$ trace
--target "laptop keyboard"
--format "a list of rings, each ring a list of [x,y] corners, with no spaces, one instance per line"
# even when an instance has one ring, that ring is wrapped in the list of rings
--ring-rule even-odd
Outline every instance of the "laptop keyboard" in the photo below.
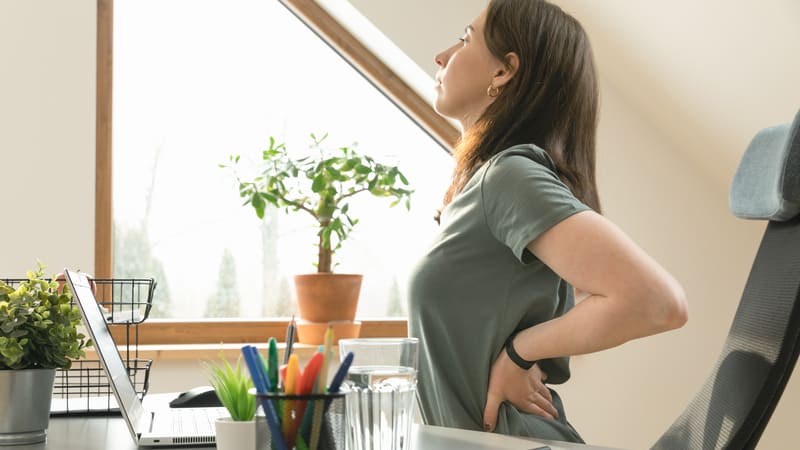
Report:
[[[215,423],[216,419],[224,416],[224,411],[221,407],[212,409],[186,409],[178,411],[166,410],[156,412],[153,419],[152,433],[157,434],[167,434],[189,436],[215,435]]]

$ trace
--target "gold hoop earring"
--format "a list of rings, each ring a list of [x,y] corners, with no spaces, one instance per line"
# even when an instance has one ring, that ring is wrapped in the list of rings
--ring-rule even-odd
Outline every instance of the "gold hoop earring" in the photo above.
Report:
[[[492,98],[498,97],[500,90],[499,88],[492,85],[490,85],[487,89],[487,95]]]

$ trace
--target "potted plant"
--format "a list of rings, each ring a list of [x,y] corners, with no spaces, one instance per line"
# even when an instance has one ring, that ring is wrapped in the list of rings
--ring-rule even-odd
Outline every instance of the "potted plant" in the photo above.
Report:
[[[352,213],[349,202],[354,196],[365,193],[390,200],[390,207],[402,203],[409,209],[412,190],[408,189],[408,180],[396,166],[381,164],[371,157],[357,153],[355,149],[356,144],[330,149],[323,148],[327,133],[320,138],[311,133],[310,155],[296,157],[290,155],[284,143],[277,143],[274,137],[270,137],[268,149],[263,151],[258,172],[253,179],[242,179],[237,171],[241,156],[229,156],[230,163],[220,166],[232,170],[238,181],[239,194],[245,205],[251,205],[258,217],[263,218],[266,207],[274,207],[311,216],[316,223],[317,273],[296,275],[294,279],[300,317],[310,322],[325,323],[332,321],[352,321],[355,317],[362,276],[358,274],[333,274],[333,257],[359,221]]]
[[[229,449],[235,450],[249,448],[256,448],[256,440],[255,417],[256,407],[255,396],[249,392],[253,385],[251,377],[241,366],[241,358],[238,359],[235,366],[231,366],[222,356],[219,363],[209,363],[210,381],[221,403],[227,410],[229,417],[217,419],[215,424],[217,448],[222,450]]]
[[[27,273],[28,279],[13,287],[0,280],[0,396],[8,396],[8,401],[0,402],[0,436],[0,445],[20,445],[45,441],[55,374],[55,369],[70,369],[72,361],[85,355],[84,349],[92,343],[76,328],[81,322],[80,312],[71,302],[71,293],[60,292],[56,280],[45,280],[44,275],[45,266],[38,262],[37,271]]]

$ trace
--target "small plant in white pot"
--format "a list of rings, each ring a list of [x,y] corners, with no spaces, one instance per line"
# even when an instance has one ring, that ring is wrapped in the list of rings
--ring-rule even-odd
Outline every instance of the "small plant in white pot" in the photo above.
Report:
[[[390,200],[390,207],[402,203],[409,209],[412,190],[408,189],[409,182],[397,167],[380,163],[373,158],[356,152],[355,145],[332,148],[323,147],[327,134],[321,137],[311,134],[310,153],[304,157],[290,155],[285,144],[276,142],[275,138],[270,137],[269,148],[263,151],[256,176],[251,179],[242,179],[238,172],[241,164],[239,156],[229,156],[230,163],[221,167],[233,170],[239,184],[239,194],[245,205],[251,205],[258,217],[263,219],[266,208],[273,207],[310,216],[316,221],[315,246],[317,250],[316,273],[295,275],[294,279],[300,317],[306,321],[320,324],[325,330],[329,321],[354,321],[362,278],[361,274],[333,274],[333,257],[359,221],[350,208],[352,198],[363,193]],[[317,344],[322,342],[303,341],[302,328],[300,338],[303,343]]]
[[[13,287],[0,280],[0,392],[9,393],[8,401],[0,402],[0,443],[7,445],[20,445],[45,441],[55,374],[55,369],[70,369],[73,360],[84,356],[84,348],[92,344],[78,329],[81,319],[80,312],[71,302],[71,293],[61,291],[55,279],[47,280],[44,275],[45,266],[39,263],[36,272],[28,272],[28,279]]]
[[[216,419],[216,444],[218,449],[225,450],[252,449],[256,448],[256,433],[255,422],[256,402],[255,397],[249,390],[254,387],[250,374],[241,366],[241,358],[239,358],[234,367],[222,356],[219,363],[209,363],[210,382],[222,404],[227,410],[229,417]]]

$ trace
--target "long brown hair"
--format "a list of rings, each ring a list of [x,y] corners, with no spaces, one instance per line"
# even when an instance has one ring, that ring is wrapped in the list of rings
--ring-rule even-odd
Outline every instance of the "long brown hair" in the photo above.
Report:
[[[454,152],[456,163],[452,181],[444,200],[445,207],[481,165],[495,154],[513,145],[532,143],[545,150],[554,162],[560,178],[577,198],[597,212],[601,211],[595,176],[595,152],[599,97],[595,67],[588,37],[579,22],[556,6],[542,0],[493,0],[488,4],[484,36],[489,51],[501,61],[506,61],[505,55],[512,51],[519,56],[519,67],[514,77],[504,86],[494,101],[471,127],[465,131]]]

